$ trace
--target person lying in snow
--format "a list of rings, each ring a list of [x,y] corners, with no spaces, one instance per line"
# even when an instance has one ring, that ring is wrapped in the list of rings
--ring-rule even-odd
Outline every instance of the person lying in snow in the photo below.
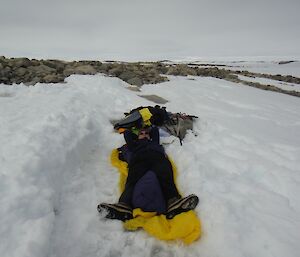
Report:
[[[116,219],[124,221],[133,218],[132,212],[133,206],[132,202],[135,187],[138,182],[148,171],[152,171],[157,177],[167,208],[165,214],[167,219],[171,219],[178,214],[192,210],[197,206],[199,200],[197,196],[193,194],[183,198],[179,194],[174,182],[172,166],[163,148],[159,142],[159,132],[157,127],[153,127],[152,129],[148,128],[141,129],[138,135],[136,135],[131,131],[127,129],[124,133],[124,137],[131,154],[130,160],[128,160],[128,176],[126,181],[125,188],[119,199],[119,202],[114,204],[102,203],[98,205],[98,211],[101,212],[105,209],[108,213],[105,218]]]

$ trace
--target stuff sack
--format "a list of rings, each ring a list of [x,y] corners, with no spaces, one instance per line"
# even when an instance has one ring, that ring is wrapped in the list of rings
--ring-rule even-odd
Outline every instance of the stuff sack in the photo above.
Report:
[[[134,209],[139,208],[146,212],[157,212],[158,214],[162,214],[166,212],[166,205],[164,197],[158,180],[154,172],[150,170],[136,183],[133,194],[132,201],[132,205]]]

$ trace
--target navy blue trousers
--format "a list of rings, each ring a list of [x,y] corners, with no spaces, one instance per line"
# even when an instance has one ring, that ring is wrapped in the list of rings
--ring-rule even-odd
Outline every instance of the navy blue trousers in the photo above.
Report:
[[[128,205],[132,206],[131,202],[134,189],[135,185],[138,181],[141,178],[145,175],[147,171],[151,170],[155,173],[159,182],[165,199],[167,204],[169,199],[174,198],[174,197],[179,198],[180,196],[174,182],[173,172],[171,163],[165,155],[157,151],[149,150],[150,151],[139,153],[131,158],[128,168],[128,176],[126,181],[125,188],[118,201]]]

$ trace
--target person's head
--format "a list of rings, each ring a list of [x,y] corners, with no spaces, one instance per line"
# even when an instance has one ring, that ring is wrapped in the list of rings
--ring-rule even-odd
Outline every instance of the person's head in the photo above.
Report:
[[[150,139],[150,137],[149,130],[144,128],[145,129],[141,129],[138,134],[138,139],[146,139],[144,138],[149,139]]]

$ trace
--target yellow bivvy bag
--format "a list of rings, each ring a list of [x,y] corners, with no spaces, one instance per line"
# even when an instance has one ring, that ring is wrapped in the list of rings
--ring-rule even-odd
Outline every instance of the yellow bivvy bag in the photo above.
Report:
[[[156,212],[144,212],[140,209],[133,209],[133,219],[127,220],[124,224],[125,229],[134,231],[142,227],[146,232],[155,237],[161,240],[182,240],[185,244],[189,244],[200,238],[201,234],[201,223],[194,210],[183,213],[177,215],[172,219],[166,219],[165,215],[157,215]],[[128,171],[127,163],[120,160],[118,154],[118,150],[116,149],[112,151],[111,157],[111,161],[112,165],[118,169],[120,175],[119,184],[120,191],[121,193],[124,189]],[[173,162],[171,161],[173,169],[175,182],[176,184],[176,168]]]

